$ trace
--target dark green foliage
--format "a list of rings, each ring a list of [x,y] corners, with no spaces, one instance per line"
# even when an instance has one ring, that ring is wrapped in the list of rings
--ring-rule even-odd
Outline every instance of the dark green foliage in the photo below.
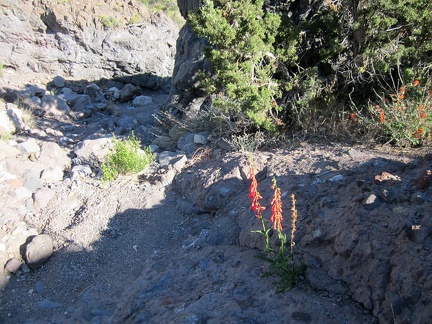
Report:
[[[217,97],[215,103],[237,113],[242,112],[258,126],[268,129],[276,129],[275,123],[282,120],[285,124],[298,129],[309,130],[320,121],[325,125],[325,120],[343,119],[353,104],[359,107],[366,107],[371,100],[375,100],[376,89],[390,83],[396,87],[411,82],[420,75],[428,74],[432,63],[432,0],[374,0],[311,1],[307,8],[301,0],[275,1],[273,7],[263,8],[264,1],[241,0],[237,1],[220,0],[216,1],[204,1],[200,9],[191,17],[189,22],[198,35],[206,37],[210,45],[206,54],[213,64],[214,70],[212,74],[206,74],[204,85],[208,93]]]
[[[264,272],[262,276],[265,277],[276,277],[279,279],[273,283],[277,288],[276,292],[279,293],[285,292],[286,290],[290,290],[296,286],[300,279],[304,274],[306,270],[306,267],[304,263],[297,265],[294,264],[290,257],[279,253],[278,253],[271,257],[264,255],[259,255],[256,257],[269,263],[269,269]]]
[[[281,96],[280,85],[277,79],[273,78],[279,63],[277,55],[282,52],[287,57],[294,54],[292,47],[287,49],[280,48],[276,51],[276,37],[280,31],[281,18],[277,14],[264,11],[264,1],[260,0],[253,2],[251,0],[235,1],[222,0],[217,2],[205,1],[199,10],[194,14],[190,16],[189,22],[198,35],[205,36],[210,45],[207,49],[206,55],[212,62],[214,70],[212,75],[207,75],[204,82],[207,92],[216,96],[215,105],[229,111],[237,113],[242,112],[257,125],[266,129],[274,129],[274,119],[272,113],[281,109],[277,106],[276,99]],[[225,105],[227,100],[233,104]]]

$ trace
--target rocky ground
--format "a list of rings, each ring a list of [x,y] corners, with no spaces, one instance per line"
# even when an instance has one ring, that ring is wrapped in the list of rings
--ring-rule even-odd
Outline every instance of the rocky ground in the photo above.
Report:
[[[431,177],[432,159],[427,148],[417,151],[326,143],[316,144],[301,142],[290,148],[252,154],[255,168],[260,172],[259,189],[263,197],[262,203],[268,207],[272,196],[271,179],[275,176],[282,191],[286,233],[290,234],[291,193],[296,195],[299,216],[295,241],[296,260],[304,262],[307,268],[298,287],[277,295],[272,278],[260,278],[269,265],[256,257],[263,248],[263,237],[250,231],[259,228],[260,223],[249,209],[248,188],[249,154],[226,151],[226,146],[213,143],[206,133],[191,133],[174,127],[168,136],[155,138],[153,117],[168,95],[162,92],[146,92],[132,85],[112,82],[95,84],[57,78],[21,80],[15,84],[7,81],[18,78],[2,78],[1,127],[15,134],[0,142],[0,191],[2,204],[0,218],[0,262],[1,268],[0,323],[110,323],[129,322],[152,323],[263,323],[273,322],[298,323],[425,323],[431,318],[432,276],[431,272],[432,222],[430,215],[432,200]],[[157,163],[139,175],[123,176],[111,183],[101,183],[99,166],[112,145],[111,137],[129,135],[132,129],[145,145],[151,144],[158,156]],[[32,252],[28,237],[41,237],[33,255],[23,252],[22,246]],[[36,115],[33,120],[24,116],[29,109]],[[51,250],[53,254],[40,256],[37,252]]]

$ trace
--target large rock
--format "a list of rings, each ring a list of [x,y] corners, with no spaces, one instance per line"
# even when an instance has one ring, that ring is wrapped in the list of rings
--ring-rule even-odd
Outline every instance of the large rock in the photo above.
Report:
[[[116,0],[107,2],[91,1],[74,2],[70,1],[46,1],[42,0],[32,1],[16,0],[18,1],[2,1],[0,7],[0,62],[6,66],[23,73],[30,71],[62,75],[66,80],[68,76],[92,81],[103,78],[125,77],[136,85],[155,88],[169,88],[174,63],[175,44],[179,29],[171,20],[161,13],[150,14],[146,7],[134,0]],[[54,81],[53,85],[60,88],[64,85],[58,77]]]
[[[74,152],[79,159],[84,162],[92,164],[100,164],[111,151],[114,146],[114,144],[112,140],[112,136],[107,136],[99,138],[95,138],[89,137],[91,138],[86,139],[78,144]]]

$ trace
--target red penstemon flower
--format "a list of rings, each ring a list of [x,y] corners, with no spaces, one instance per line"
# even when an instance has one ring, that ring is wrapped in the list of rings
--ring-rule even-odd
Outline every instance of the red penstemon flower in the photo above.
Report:
[[[262,217],[262,211],[265,210],[265,207],[261,205],[259,201],[262,197],[258,191],[257,189],[258,185],[257,180],[256,180],[253,167],[251,165],[249,179],[251,180],[251,184],[249,190],[249,194],[248,198],[251,198],[252,202],[251,206],[251,210],[255,212],[257,217],[260,218]]]
[[[274,191],[274,196],[271,202],[272,207],[271,210],[272,212],[270,220],[273,224],[273,229],[275,230],[282,231],[282,221],[283,219],[282,214],[283,210],[282,209],[281,194],[280,190],[277,186],[276,179],[273,179],[273,183],[272,188]]]

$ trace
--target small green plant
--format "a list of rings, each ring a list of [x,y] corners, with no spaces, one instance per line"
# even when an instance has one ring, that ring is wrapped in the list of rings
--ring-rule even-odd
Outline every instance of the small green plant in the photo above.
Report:
[[[3,71],[4,67],[3,63],[0,63],[0,77],[4,76],[3,75]]]
[[[181,26],[184,25],[185,20],[184,19],[181,15],[181,14],[176,1],[168,0],[159,1],[153,0],[139,0],[137,1],[141,3],[150,9],[151,12],[158,12],[162,11],[163,12],[173,20],[173,22],[177,24],[177,26]]]
[[[101,169],[103,174],[101,179],[104,181],[112,181],[119,175],[125,175],[141,171],[155,161],[155,155],[151,152],[150,148],[140,149],[141,145],[140,141],[136,137],[132,131],[132,135],[125,140],[119,140],[113,139],[114,143],[114,149],[113,153],[109,155],[106,162],[102,164]]]
[[[112,16],[108,16],[104,15],[99,18],[99,19],[103,26],[107,29],[111,29],[117,27],[119,24],[118,20],[114,17]]]
[[[134,24],[139,23],[144,21],[144,19],[141,15],[137,14],[136,14],[129,19],[129,24]]]
[[[418,80],[414,80],[411,84],[407,84],[391,91],[387,90],[380,94],[377,94],[378,102],[374,104],[369,104],[369,111],[374,118],[381,126],[385,135],[389,140],[394,142],[399,145],[406,145],[417,146],[421,145],[431,138],[430,130],[432,126],[432,87],[429,81],[422,82]]]
[[[5,141],[3,142],[7,142],[12,138],[12,134],[8,133],[0,133],[0,140]]]
[[[296,206],[296,200],[294,194],[291,195],[292,203],[291,212],[292,210],[291,227],[290,250],[288,254],[286,250],[287,238],[283,231],[282,222],[283,220],[282,211],[283,213],[280,188],[277,186],[277,182],[274,177],[272,187],[274,194],[271,203],[271,215],[270,219],[271,227],[266,227],[266,220],[261,213],[267,208],[262,206],[259,201],[263,198],[258,191],[258,184],[255,175],[254,169],[251,163],[250,174],[251,184],[248,197],[252,200],[251,210],[255,212],[257,218],[261,219],[262,226],[262,230],[252,231],[264,236],[266,245],[265,254],[258,257],[261,259],[270,263],[270,269],[264,273],[263,277],[277,276],[280,280],[275,283],[277,287],[277,292],[282,292],[293,288],[299,280],[301,275],[304,271],[304,265],[297,266],[294,259],[294,241],[296,229],[296,224],[298,217]],[[274,231],[277,231],[278,237],[280,244],[279,248],[273,247],[270,242],[270,237]]]

